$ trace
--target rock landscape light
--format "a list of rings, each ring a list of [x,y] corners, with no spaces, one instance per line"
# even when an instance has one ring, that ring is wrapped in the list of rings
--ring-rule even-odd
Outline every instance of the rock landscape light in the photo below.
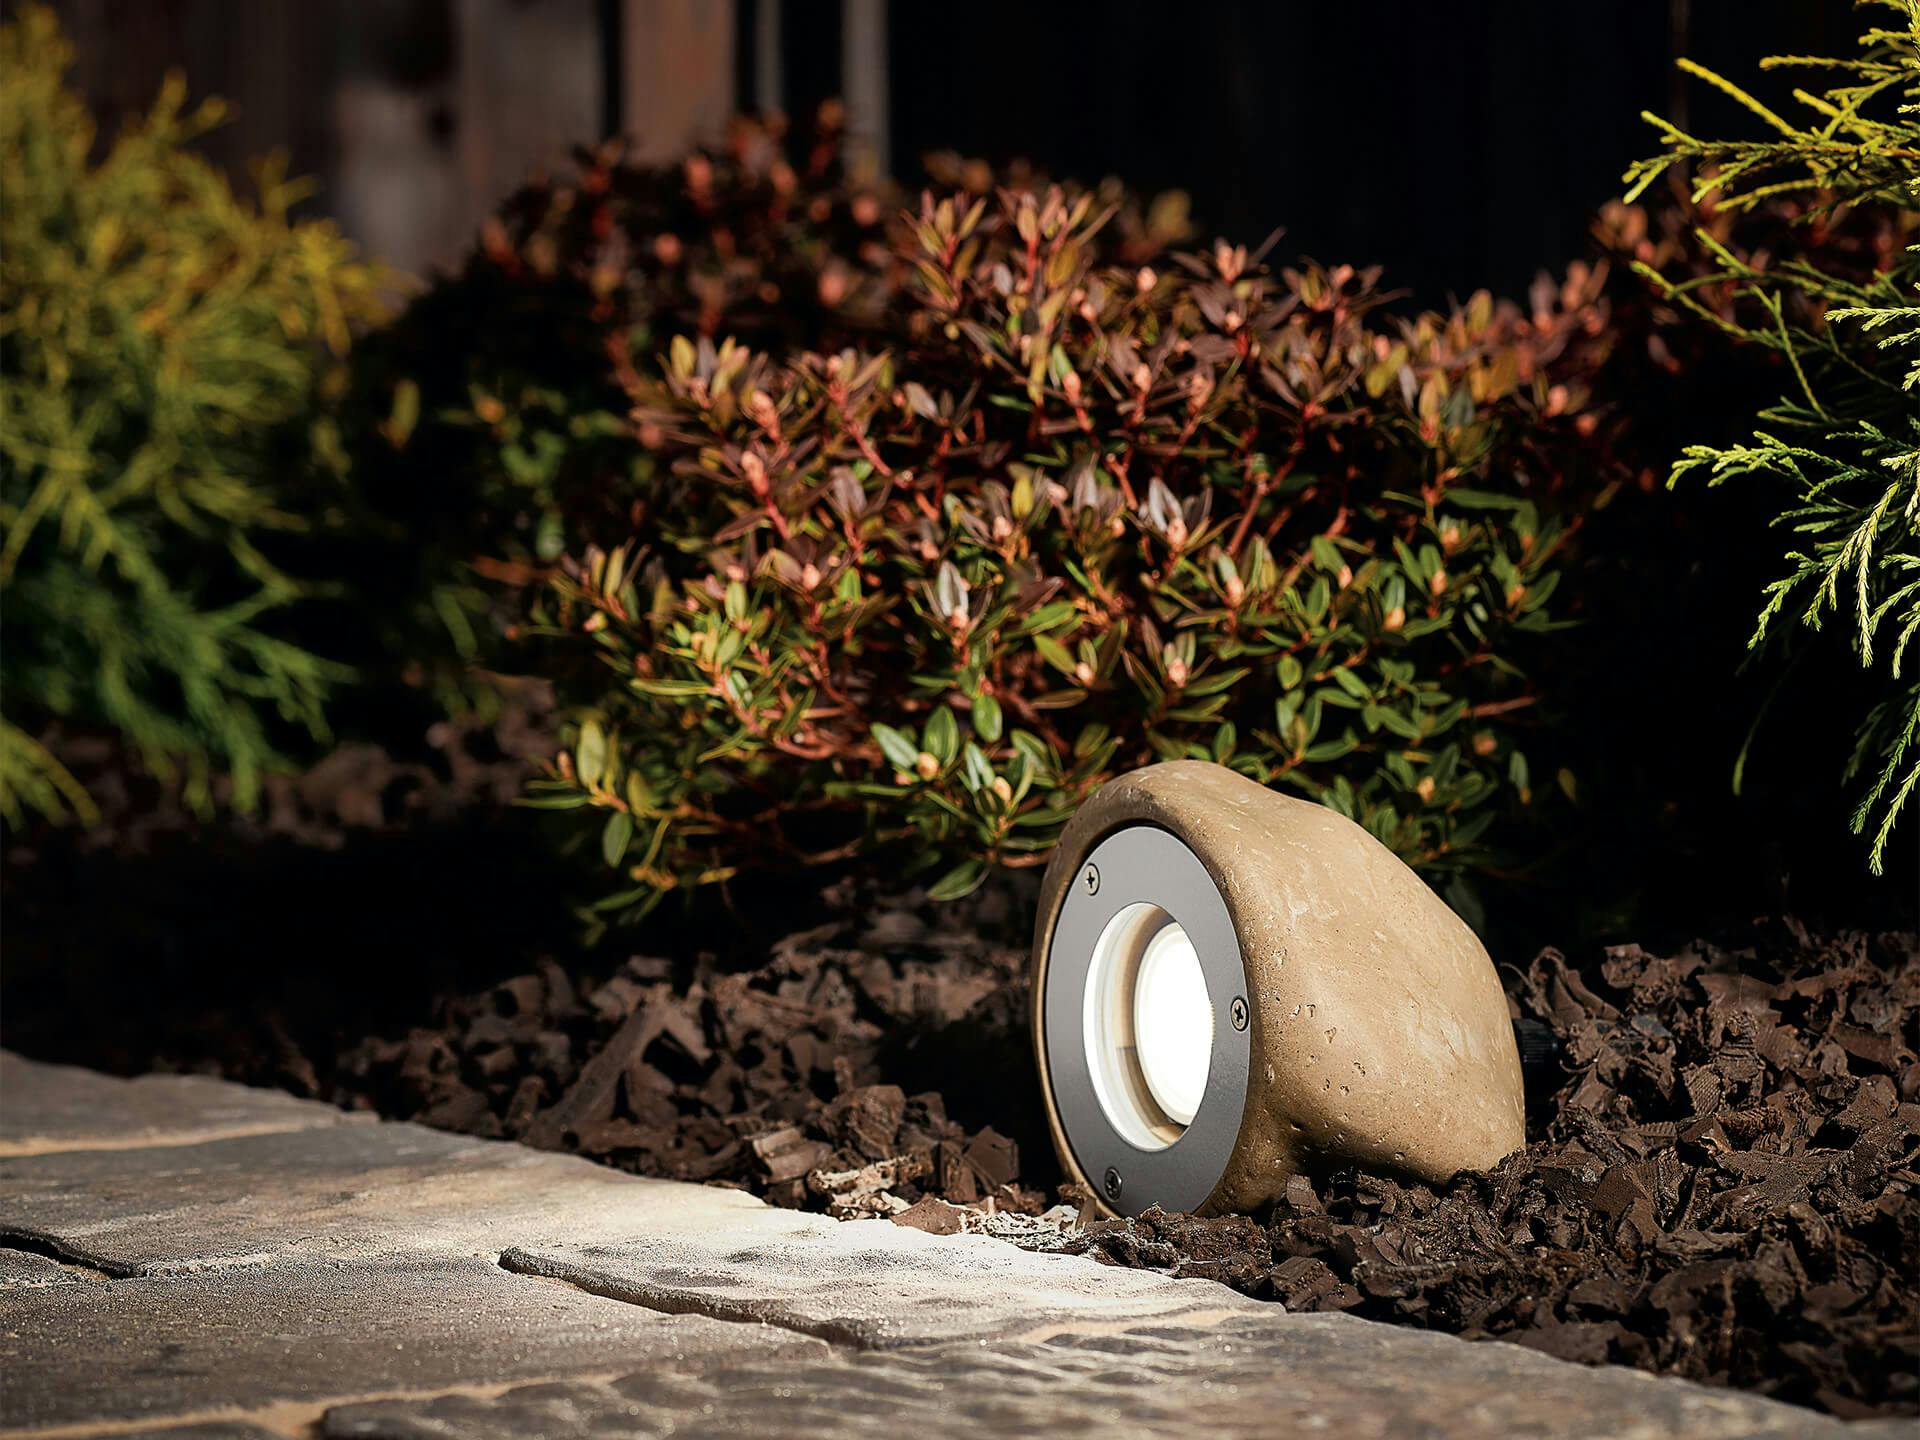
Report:
[[[1152,1205],[1205,1213],[1251,1211],[1283,1194],[1288,1178],[1301,1171],[1356,1162],[1442,1181],[1461,1168],[1486,1168],[1524,1143],[1522,1071],[1504,995],[1490,958],[1470,929],[1400,860],[1359,826],[1329,809],[1273,792],[1219,765],[1174,761],[1109,781],[1068,825],[1044,881],[1033,955],[1034,1035],[1052,1135],[1066,1170],[1110,1211],[1134,1215]]]

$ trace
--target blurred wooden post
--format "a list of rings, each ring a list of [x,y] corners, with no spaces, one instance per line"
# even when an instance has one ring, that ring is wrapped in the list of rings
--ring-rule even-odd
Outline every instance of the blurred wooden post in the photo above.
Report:
[[[598,32],[591,0],[527,5],[517,0],[459,0],[457,66],[458,158],[463,190],[472,208],[462,221],[473,226],[504,197],[536,173],[551,173],[569,164],[572,147],[595,140],[600,119]]]
[[[713,0],[621,0],[621,126],[636,158],[649,161],[673,160],[696,144],[720,139],[734,110],[735,42],[734,5]]]
[[[762,114],[785,111],[784,101],[781,0],[754,0],[752,75],[753,94],[750,102],[753,110]]]
[[[843,0],[842,23],[841,92],[846,106],[847,132],[855,165],[872,175],[887,175],[890,169],[889,81],[886,0]]]
[[[574,146],[598,139],[602,116],[599,26],[592,0],[551,0],[534,6],[515,0],[452,0],[450,42],[417,74],[402,73],[397,64],[415,43],[406,22],[424,26],[434,8],[433,0],[396,0],[379,7],[334,7],[327,27],[335,48],[351,57],[334,79],[322,113],[330,112],[335,154],[326,200],[351,235],[401,268],[416,273],[459,262],[485,218],[509,195],[533,177],[565,172]]]

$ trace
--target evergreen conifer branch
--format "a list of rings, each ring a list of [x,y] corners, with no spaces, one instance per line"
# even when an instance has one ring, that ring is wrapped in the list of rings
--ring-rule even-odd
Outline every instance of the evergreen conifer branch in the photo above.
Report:
[[[1773,524],[1795,537],[1781,576],[1766,587],[1749,648],[1803,645],[1832,616],[1846,615],[1845,638],[1863,668],[1883,678],[1887,690],[1860,724],[1843,779],[1869,781],[1852,819],[1855,832],[1870,836],[1869,864],[1879,873],[1898,820],[1920,781],[1920,680],[1907,667],[1908,645],[1920,624],[1920,245],[1898,252],[1870,277],[1843,277],[1791,255],[1762,265],[1738,257],[1701,230],[1700,239],[1718,263],[1716,272],[1675,284],[1650,267],[1636,267],[1667,299],[1743,341],[1778,352],[1793,376],[1793,393],[1761,412],[1750,444],[1688,447],[1672,469],[1672,484],[1700,472],[1715,486],[1736,479],[1771,479],[1783,495]],[[1824,72],[1836,82],[1822,92],[1796,88],[1792,97],[1818,118],[1803,127],[1783,117],[1740,86],[1691,61],[1680,67],[1738,102],[1774,133],[1759,139],[1703,140],[1651,115],[1665,150],[1628,169],[1629,196],[1637,196],[1678,163],[1696,167],[1693,198],[1736,211],[1798,193],[1809,225],[1861,207],[1920,208],[1920,0],[1866,0],[1901,15],[1903,26],[1870,28],[1856,58],[1773,56],[1761,68]],[[1696,298],[1705,286],[1731,287],[1738,302],[1730,312]]]
[[[0,335],[0,615],[6,634],[0,653],[0,820],[19,825],[27,813],[91,818],[86,792],[33,734],[52,723],[113,730],[162,778],[184,774],[189,803],[210,804],[214,774],[229,775],[236,804],[249,805],[283,728],[324,734],[323,700],[345,671],[275,634],[285,607],[312,591],[276,563],[272,537],[302,528],[296,486],[331,483],[340,451],[330,432],[328,379],[357,326],[379,314],[380,273],[358,262],[332,225],[292,220],[289,208],[307,192],[276,159],[257,167],[257,198],[242,198],[218,170],[186,148],[224,115],[217,100],[188,109],[184,81],[169,77],[149,114],[127,128],[95,163],[92,120],[62,81],[71,53],[49,11],[31,6],[0,30]]]

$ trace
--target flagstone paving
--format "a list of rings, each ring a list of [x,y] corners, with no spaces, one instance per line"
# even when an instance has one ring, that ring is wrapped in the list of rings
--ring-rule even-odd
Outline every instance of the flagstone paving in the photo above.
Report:
[[[343,1115],[326,1107],[202,1079],[154,1077],[128,1082],[0,1054],[0,1436],[164,1433],[172,1436],[897,1435],[915,1426],[964,1433],[1215,1435],[1300,1429],[1343,1435],[1865,1437],[1895,1433],[1890,1425],[1849,1426],[1793,1407],[1615,1368],[1584,1369],[1508,1344],[1478,1343],[1334,1315],[1290,1315],[1212,1283],[1109,1268],[1083,1257],[1031,1254],[982,1235],[935,1237],[882,1222],[845,1222],[770,1208],[739,1192],[637,1179],[568,1157]]]

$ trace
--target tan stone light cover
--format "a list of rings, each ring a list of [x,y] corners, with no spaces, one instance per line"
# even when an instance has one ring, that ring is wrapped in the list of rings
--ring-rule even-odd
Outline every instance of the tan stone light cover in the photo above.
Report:
[[[1218,765],[1186,760],[1143,768],[1106,783],[1069,824],[1044,878],[1033,956],[1035,1037],[1052,1136],[1069,1175],[1099,1194],[1074,1164],[1047,1078],[1041,999],[1054,920],[1087,852],[1114,830],[1148,824],[1172,832],[1198,857],[1225,899],[1241,947],[1250,1011],[1250,1065],[1245,1109],[1232,1158],[1201,1212],[1248,1212],[1280,1196],[1291,1174],[1350,1162],[1443,1181],[1458,1170],[1488,1168],[1524,1143],[1522,1076],[1505,998],[1492,961],[1472,931],[1399,859],[1358,825],[1323,806],[1280,794]]]

